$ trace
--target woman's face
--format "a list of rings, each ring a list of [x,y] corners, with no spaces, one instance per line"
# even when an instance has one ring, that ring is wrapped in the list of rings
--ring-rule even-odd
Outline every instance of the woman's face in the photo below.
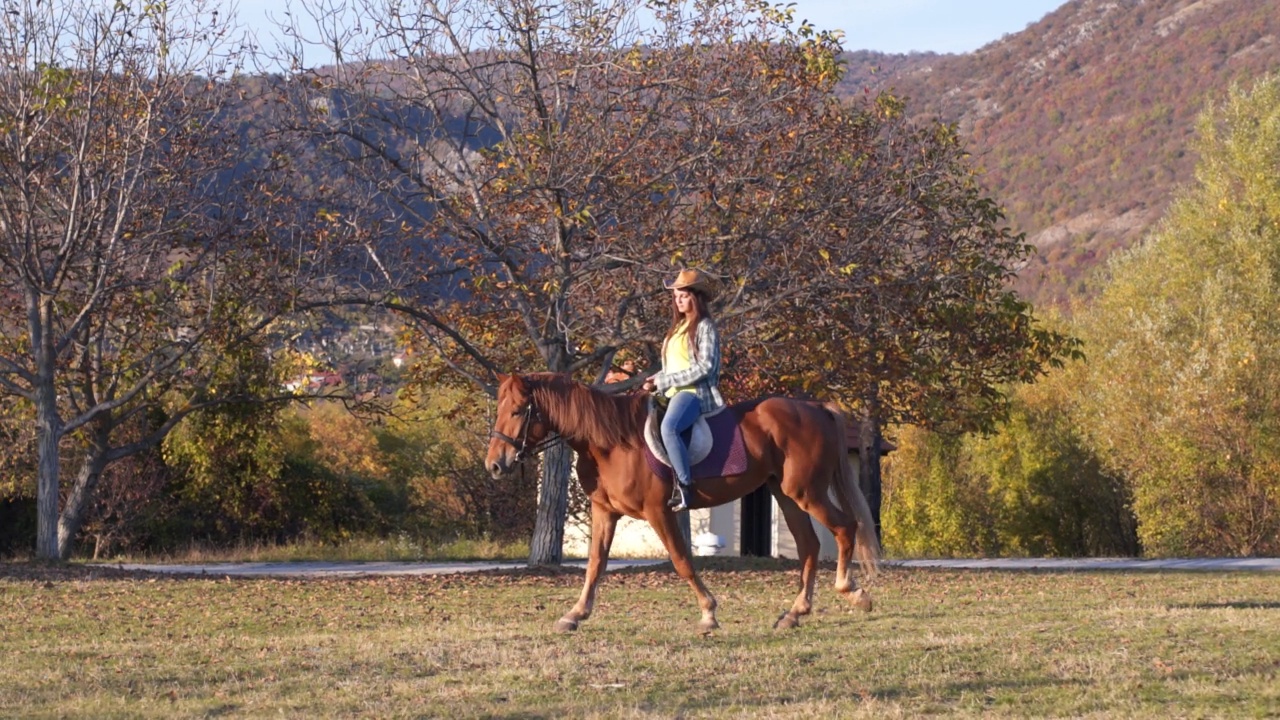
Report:
[[[691,313],[694,306],[694,294],[688,290],[680,289],[674,289],[673,293],[675,305],[678,312],[688,316]]]

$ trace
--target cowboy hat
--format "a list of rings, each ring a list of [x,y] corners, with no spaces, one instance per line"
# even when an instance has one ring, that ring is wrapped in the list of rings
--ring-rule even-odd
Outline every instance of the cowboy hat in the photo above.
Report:
[[[709,298],[714,295],[713,285],[710,277],[700,270],[696,269],[681,270],[673,282],[664,282],[664,288],[671,290],[679,289],[700,291]]]

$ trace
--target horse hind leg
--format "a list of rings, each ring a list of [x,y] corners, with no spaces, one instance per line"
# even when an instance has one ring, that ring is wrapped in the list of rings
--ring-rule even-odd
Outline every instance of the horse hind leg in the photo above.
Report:
[[[862,612],[872,612],[874,604],[869,592],[864,588],[857,587],[850,569],[853,552],[853,542],[841,546],[837,538],[838,547],[839,546],[835,589],[852,604]]]
[[[773,482],[770,487],[796,544],[797,553],[801,562],[800,591],[790,609],[783,613],[774,624],[774,629],[791,629],[799,626],[801,617],[811,613],[819,559],[820,543],[807,513],[793,500],[782,493],[777,483]]]
[[[832,532],[837,543],[837,565],[835,587],[836,591],[856,608],[869,613],[873,608],[873,602],[869,593],[864,589],[857,587],[851,568],[854,554],[858,525],[855,519],[848,514],[829,497],[826,491],[818,493],[809,493],[799,505],[802,509]]]
[[[847,443],[847,421],[841,409],[828,403],[825,407],[835,426],[836,447],[835,468],[827,477],[829,484],[827,491],[819,494],[820,506],[835,524],[820,519],[836,536],[839,550],[836,589],[862,611],[869,612],[873,609],[873,603],[867,590],[856,588],[850,569],[851,561],[855,555],[863,572],[870,578],[876,572],[881,551],[869,506],[857,483],[853,467],[849,457],[850,449]]]
[[[571,632],[577,630],[580,622],[589,618],[592,613],[598,582],[607,567],[608,557],[618,521],[620,516],[593,503],[592,510],[592,524],[589,554],[583,589],[575,605],[555,623],[555,630],[559,632]]]

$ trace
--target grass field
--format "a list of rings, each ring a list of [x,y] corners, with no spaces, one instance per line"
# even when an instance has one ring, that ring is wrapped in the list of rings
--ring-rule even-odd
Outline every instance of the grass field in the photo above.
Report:
[[[188,564],[222,562],[289,562],[312,561],[361,562],[401,561],[526,560],[529,555],[528,542],[501,542],[484,539],[465,539],[436,544],[425,544],[405,536],[387,538],[352,538],[336,544],[313,541],[297,541],[286,544],[255,544],[220,547],[194,545],[174,551],[155,554],[124,554],[101,559],[104,564],[127,563],[151,563]]]
[[[824,571],[814,613],[797,631],[773,631],[770,625],[794,598],[796,575],[790,562],[715,559],[703,562],[705,579],[720,601],[720,631],[699,635],[693,595],[666,565],[609,574],[593,616],[576,634],[554,634],[551,625],[575,600],[582,574],[575,571],[339,580],[246,580],[129,576],[100,567],[0,564],[0,717],[715,717],[914,717],[923,715],[1033,717],[1280,717],[1280,577],[1274,574],[1144,573],[1021,573],[886,570],[873,585],[877,611],[854,614],[830,588],[833,572]]]

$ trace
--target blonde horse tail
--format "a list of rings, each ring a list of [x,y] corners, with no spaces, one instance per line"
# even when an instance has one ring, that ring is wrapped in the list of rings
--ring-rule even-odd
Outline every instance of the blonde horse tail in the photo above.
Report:
[[[879,568],[881,550],[876,534],[870,507],[856,479],[849,457],[849,447],[847,439],[847,421],[844,413],[838,406],[827,402],[824,407],[835,421],[838,440],[840,476],[834,484],[838,500],[846,511],[853,515],[856,522],[854,554],[864,575],[868,578],[874,577]]]

